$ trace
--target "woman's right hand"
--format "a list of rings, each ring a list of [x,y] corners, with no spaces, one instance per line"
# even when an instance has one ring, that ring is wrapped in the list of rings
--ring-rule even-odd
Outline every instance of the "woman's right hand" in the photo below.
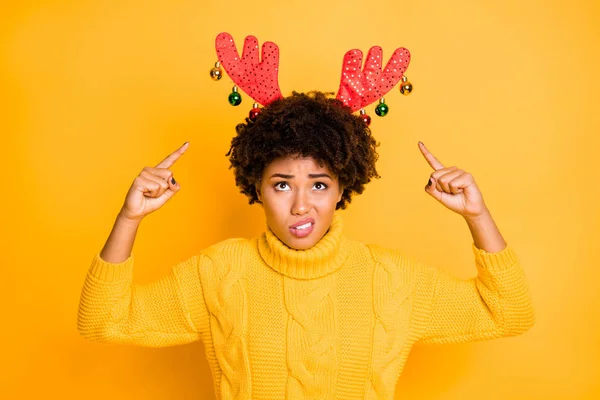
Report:
[[[154,167],[145,167],[134,180],[126,196],[126,199],[120,212],[120,216],[129,220],[139,222],[147,215],[163,206],[169,199],[179,191],[180,186],[173,177],[173,174],[170,168],[188,148],[189,143],[187,142]]]

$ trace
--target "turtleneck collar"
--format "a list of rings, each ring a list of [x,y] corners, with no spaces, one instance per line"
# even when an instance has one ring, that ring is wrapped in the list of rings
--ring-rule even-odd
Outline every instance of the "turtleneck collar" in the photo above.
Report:
[[[342,234],[343,226],[341,218],[336,211],[333,218],[331,226],[325,235],[311,248],[304,250],[296,250],[285,245],[269,228],[258,238],[258,249],[263,260],[273,269],[289,277],[299,279],[314,279],[328,275],[339,269],[345,260],[348,253],[348,243]]]

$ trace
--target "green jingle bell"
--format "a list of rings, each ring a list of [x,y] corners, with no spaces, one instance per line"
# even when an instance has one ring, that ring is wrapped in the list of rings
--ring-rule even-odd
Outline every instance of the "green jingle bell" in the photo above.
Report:
[[[389,110],[389,108],[385,102],[384,103],[384,98],[381,98],[380,101],[375,110],[376,115],[382,117],[388,114]]]
[[[228,99],[229,103],[233,106],[237,106],[242,103],[242,98],[240,94],[239,95],[237,86],[234,86],[232,90],[233,90],[231,94],[229,95]]]

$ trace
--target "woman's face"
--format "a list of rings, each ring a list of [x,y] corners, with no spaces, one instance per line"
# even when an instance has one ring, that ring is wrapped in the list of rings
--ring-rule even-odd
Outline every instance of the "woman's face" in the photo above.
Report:
[[[313,157],[287,157],[276,159],[266,166],[258,187],[258,198],[262,202],[268,225],[278,238],[289,247],[295,249],[307,249],[313,246],[325,235],[331,224],[337,203],[341,200],[343,189],[339,185],[337,177],[333,175],[327,166],[321,166]]]

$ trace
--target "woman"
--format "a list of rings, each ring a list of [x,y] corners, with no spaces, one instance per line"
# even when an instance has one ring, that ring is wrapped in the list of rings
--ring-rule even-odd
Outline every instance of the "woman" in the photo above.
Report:
[[[160,347],[203,340],[213,376],[217,398],[320,399],[393,399],[396,383],[413,343],[455,343],[517,335],[530,328],[535,319],[524,275],[517,257],[501,236],[471,174],[455,167],[445,167],[419,142],[419,148],[433,170],[425,190],[439,202],[465,219],[473,237],[473,250],[478,277],[464,281],[410,259],[398,251],[351,241],[343,236],[341,219],[336,210],[346,208],[354,194],[361,194],[366,183],[376,176],[376,144],[367,125],[339,102],[318,92],[310,94],[296,94],[273,102],[254,120],[238,125],[229,154],[239,188],[252,202],[262,203],[268,228],[258,239],[229,239],[205,249],[174,267],[169,274],[151,285],[132,284],[132,248],[139,222],[181,189],[169,169],[188,148],[186,143],[154,168],[146,167],[134,181],[104,248],[94,259],[83,287],[78,323],[80,333],[90,340]]]

